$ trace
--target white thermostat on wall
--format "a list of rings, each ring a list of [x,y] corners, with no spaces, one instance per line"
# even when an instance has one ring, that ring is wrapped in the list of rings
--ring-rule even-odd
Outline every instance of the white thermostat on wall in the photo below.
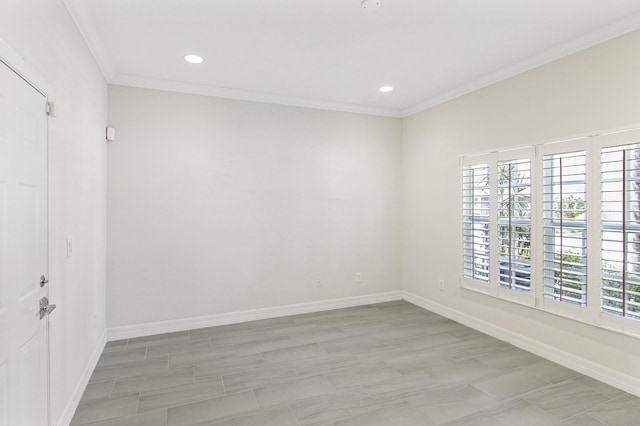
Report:
[[[109,141],[115,141],[116,133],[116,129],[112,127],[107,127],[106,130],[106,140]]]

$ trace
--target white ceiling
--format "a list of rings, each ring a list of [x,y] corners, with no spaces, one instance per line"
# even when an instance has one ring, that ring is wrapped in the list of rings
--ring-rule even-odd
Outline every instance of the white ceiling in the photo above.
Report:
[[[636,29],[640,28],[640,0],[382,0],[382,4],[373,14],[360,8],[360,0],[64,0],[109,83],[187,92],[241,99],[402,117]],[[204,64],[189,65],[182,59],[187,52],[204,56]],[[384,94],[377,91],[381,85],[394,85],[394,92]]]

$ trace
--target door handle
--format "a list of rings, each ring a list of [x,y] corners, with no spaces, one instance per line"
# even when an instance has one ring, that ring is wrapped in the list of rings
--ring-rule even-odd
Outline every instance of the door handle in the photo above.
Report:
[[[56,307],[56,305],[54,304],[49,305],[49,301],[47,297],[43,297],[40,301],[40,308],[39,312],[41,321],[45,316],[46,316],[50,314]]]

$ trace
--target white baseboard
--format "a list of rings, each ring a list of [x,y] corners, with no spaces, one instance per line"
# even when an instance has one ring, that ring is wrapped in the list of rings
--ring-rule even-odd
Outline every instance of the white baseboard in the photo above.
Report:
[[[71,422],[82,396],[93,373],[106,344],[106,338],[107,334],[106,329],[100,337],[87,365],[84,370],[74,389],[73,393],[69,399],[65,408],[57,422],[51,422],[59,426],[68,426]]]
[[[406,291],[402,291],[402,298],[411,303],[455,321],[486,334],[514,345],[520,348],[583,374],[640,397],[640,378],[629,375],[583,358],[576,355],[527,337],[504,328],[450,308],[430,300]]]
[[[329,310],[399,300],[403,299],[401,290],[389,292],[302,303],[265,308],[235,312],[157,322],[109,328],[107,330],[107,340],[111,341],[187,330],[258,320]]]

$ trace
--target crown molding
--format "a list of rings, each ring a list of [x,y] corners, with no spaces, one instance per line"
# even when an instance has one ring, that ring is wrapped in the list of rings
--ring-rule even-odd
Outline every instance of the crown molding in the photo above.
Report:
[[[117,74],[110,83],[116,85],[175,92],[216,97],[245,101],[268,103],[289,106],[319,109],[324,110],[381,116],[395,118],[401,118],[399,110],[372,107],[353,104],[324,101],[300,98],[277,95],[273,94],[214,86],[143,77],[123,74]]]
[[[94,21],[88,12],[82,0],[61,0],[66,8],[76,27],[85,41],[85,44],[93,56],[107,83],[111,83],[115,74],[115,70],[111,62],[110,57],[105,49],[100,37],[94,27],[85,25],[85,24]]]
[[[223,87],[143,77],[117,73],[103,44],[99,35],[94,27],[81,24],[92,22],[92,18],[82,0],[62,0],[103,74],[109,84],[225,98],[247,101],[259,102],[343,112],[373,115],[396,118],[404,118],[468,94],[544,65],[605,42],[640,28],[640,13],[632,15],[572,40],[558,45],[541,53],[491,73],[486,74],[468,83],[440,93],[412,106],[402,109],[382,108],[355,104],[334,102],[294,97]]]
[[[404,118],[462,96],[544,65],[605,42],[633,31],[640,29],[640,13],[633,15],[572,40],[561,44],[536,55],[492,73],[486,74],[475,80],[451,90],[439,94],[413,106],[402,110],[400,116]]]

